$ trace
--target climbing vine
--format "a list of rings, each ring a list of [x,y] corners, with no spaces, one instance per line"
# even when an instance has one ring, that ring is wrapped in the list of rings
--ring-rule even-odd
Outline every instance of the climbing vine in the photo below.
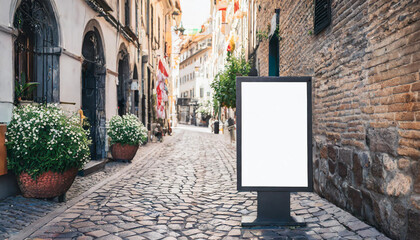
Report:
[[[256,36],[259,42],[261,42],[265,40],[269,40],[270,38],[270,24],[267,25],[267,30],[258,30],[257,29]],[[276,27],[274,34],[278,37],[279,40],[283,40],[282,39],[280,35],[279,28],[279,24],[277,24]]]

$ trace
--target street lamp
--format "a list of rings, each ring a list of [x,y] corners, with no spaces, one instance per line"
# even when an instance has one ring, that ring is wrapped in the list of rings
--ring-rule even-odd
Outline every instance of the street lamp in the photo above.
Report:
[[[180,25],[182,25],[178,28],[176,29],[181,32],[181,35],[184,35],[185,28],[183,27],[182,23],[182,21]]]

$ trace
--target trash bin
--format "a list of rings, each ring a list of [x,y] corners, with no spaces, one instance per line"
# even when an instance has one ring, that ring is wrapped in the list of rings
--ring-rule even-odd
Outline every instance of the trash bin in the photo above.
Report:
[[[219,134],[219,121],[215,121],[214,124],[214,132],[215,134]]]

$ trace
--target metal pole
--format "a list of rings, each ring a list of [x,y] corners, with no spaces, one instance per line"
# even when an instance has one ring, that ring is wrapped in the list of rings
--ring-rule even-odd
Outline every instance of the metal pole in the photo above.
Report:
[[[221,102],[219,102],[219,108],[218,115],[219,125],[220,127],[221,115]],[[218,80],[219,88],[220,90],[220,78],[218,75]]]

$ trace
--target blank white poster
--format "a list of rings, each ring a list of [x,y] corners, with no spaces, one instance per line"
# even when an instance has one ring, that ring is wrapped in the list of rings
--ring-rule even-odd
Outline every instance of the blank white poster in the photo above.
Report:
[[[242,130],[242,150],[241,155],[242,163],[242,187],[308,187],[308,173],[307,118],[308,111],[307,100],[307,82],[242,82],[241,90]]]

